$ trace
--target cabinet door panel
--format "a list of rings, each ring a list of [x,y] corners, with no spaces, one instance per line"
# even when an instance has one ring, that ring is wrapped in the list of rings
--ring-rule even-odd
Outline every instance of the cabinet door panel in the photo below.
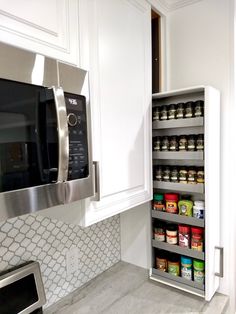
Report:
[[[1,41],[30,50],[63,60],[76,64],[78,63],[78,5],[77,1],[69,0],[64,0],[60,1],[56,0],[48,1],[44,0],[38,1],[28,1],[24,0],[20,1],[15,0],[10,2],[0,0],[0,29]]]
[[[85,201],[85,215],[86,225],[103,219],[149,200],[151,196],[151,115],[150,111],[151,97],[151,54],[150,27],[151,19],[150,15],[151,11],[150,5],[143,0],[101,0],[93,1],[94,5],[91,11],[94,15],[90,19],[93,26],[93,36],[90,45],[91,61],[90,59],[91,97],[93,125],[94,159],[100,161],[100,179],[101,201]]]

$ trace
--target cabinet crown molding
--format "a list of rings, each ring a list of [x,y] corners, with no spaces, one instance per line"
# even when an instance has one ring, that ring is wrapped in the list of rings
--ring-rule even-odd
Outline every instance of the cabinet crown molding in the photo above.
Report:
[[[203,0],[159,0],[160,4],[164,7],[166,11],[170,12],[192,4],[202,1]]]

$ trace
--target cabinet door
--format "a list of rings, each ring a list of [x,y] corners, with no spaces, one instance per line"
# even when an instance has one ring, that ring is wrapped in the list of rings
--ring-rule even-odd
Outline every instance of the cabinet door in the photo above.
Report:
[[[85,201],[81,212],[80,223],[88,225],[128,209],[151,199],[151,115],[150,111],[151,97],[151,51],[151,36],[150,32],[151,14],[150,5],[143,0],[94,0],[89,12],[90,41],[89,45],[90,53],[90,71],[91,105],[93,128],[93,159],[99,161],[100,175],[99,174],[100,201],[90,199]]]
[[[29,50],[44,54],[51,57],[60,59],[74,64],[78,64],[78,0],[53,0],[49,1],[45,0],[37,1],[35,0],[31,1],[23,0],[19,1],[15,0],[11,1],[6,1],[0,0],[0,31],[1,41],[13,45]]]

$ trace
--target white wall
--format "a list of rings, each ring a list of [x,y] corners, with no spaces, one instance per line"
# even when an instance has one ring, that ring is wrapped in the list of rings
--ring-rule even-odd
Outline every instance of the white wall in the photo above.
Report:
[[[172,12],[167,19],[167,47],[168,55],[167,59],[168,71],[167,83],[168,89],[173,89],[197,85],[212,85],[221,91],[221,159],[221,230],[219,230],[221,237],[221,244],[225,249],[225,265],[224,269],[225,273],[224,279],[221,280],[220,289],[221,293],[230,294],[232,291],[232,272],[234,271],[233,254],[233,245],[231,250],[230,244],[233,237],[233,212],[236,208],[232,207],[232,198],[229,196],[234,194],[233,185],[233,175],[232,170],[233,160],[231,148],[233,144],[235,136],[232,137],[234,130],[230,122],[233,115],[234,106],[232,94],[233,74],[233,1],[229,0],[205,0]]]

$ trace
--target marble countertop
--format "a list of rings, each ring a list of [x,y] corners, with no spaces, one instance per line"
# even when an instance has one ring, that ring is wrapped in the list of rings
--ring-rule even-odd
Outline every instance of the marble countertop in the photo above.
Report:
[[[149,280],[147,270],[124,262],[119,262],[114,266],[58,302],[49,307],[44,310],[44,314],[123,314],[143,314],[178,313],[185,314],[194,313],[217,314],[226,313],[226,309],[228,305],[228,297],[224,295],[216,293],[210,303],[201,298]]]

